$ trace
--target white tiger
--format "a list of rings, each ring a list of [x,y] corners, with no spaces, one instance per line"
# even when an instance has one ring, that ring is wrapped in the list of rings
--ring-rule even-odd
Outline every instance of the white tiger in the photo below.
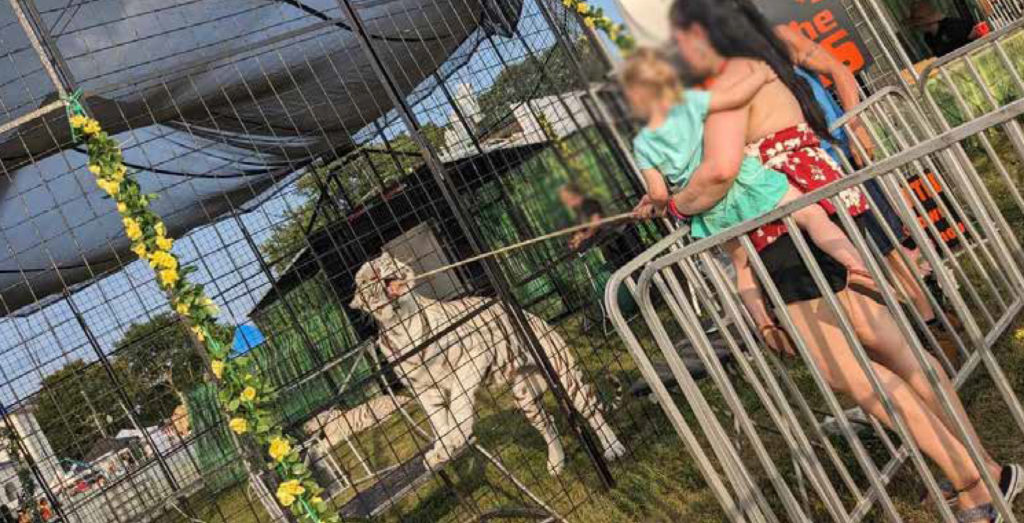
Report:
[[[473,434],[475,393],[487,378],[510,385],[516,402],[529,421],[544,436],[548,449],[547,467],[551,474],[559,474],[564,467],[565,455],[553,421],[540,405],[546,385],[539,368],[513,334],[512,321],[498,303],[479,310],[485,303],[484,298],[472,297],[455,301],[437,301],[415,293],[406,283],[416,275],[411,268],[386,253],[362,266],[355,276],[357,291],[350,307],[371,313],[380,326],[381,346],[399,376],[423,406],[438,439],[424,457],[427,467],[434,468],[447,461],[466,445]],[[623,456],[625,449],[601,414],[597,398],[584,382],[563,339],[541,319],[524,311],[531,328],[537,336],[575,407],[597,434],[606,458],[610,460]],[[415,354],[408,355],[416,347],[460,320],[464,322]],[[464,316],[474,314],[468,321]]]
[[[393,398],[387,395],[375,397],[364,403],[346,411],[340,411],[336,409],[330,409],[307,421],[303,426],[304,432],[309,436],[320,434],[333,446],[349,439],[354,435],[377,426],[406,404],[410,398],[402,395],[397,395]]]

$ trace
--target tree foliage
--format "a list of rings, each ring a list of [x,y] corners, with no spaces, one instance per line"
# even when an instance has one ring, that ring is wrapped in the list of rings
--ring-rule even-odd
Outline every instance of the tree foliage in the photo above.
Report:
[[[109,359],[114,377],[98,362],[73,361],[42,379],[36,407],[36,417],[58,456],[81,460],[104,435],[112,436],[122,429],[134,428],[126,413],[131,411],[141,426],[150,426],[166,422],[180,402],[182,396],[203,380],[203,362],[193,347],[185,329],[173,313],[165,313],[145,322],[132,325],[115,345],[115,351]],[[231,330],[222,326],[217,336],[224,341],[230,341]],[[113,378],[127,396],[129,404],[125,404],[118,393]]]
[[[419,148],[413,138],[406,134],[400,134],[386,141],[374,141],[325,166],[318,167],[298,180],[296,189],[303,203],[287,210],[269,239],[261,245],[261,251],[276,270],[283,270],[292,257],[307,245],[306,238],[307,231],[316,231],[336,219],[335,205],[344,212],[354,209],[385,189],[400,183],[401,179],[420,167],[423,163]],[[420,132],[431,145],[438,149],[444,146],[446,128],[431,123],[420,127]],[[323,202],[329,209],[325,212],[316,213],[315,221],[311,224],[322,193],[325,188],[333,195],[333,203]]]
[[[269,239],[261,245],[261,250],[277,271],[283,270],[292,257],[306,246],[306,232],[317,230],[336,218],[329,212],[314,213],[324,188],[328,186],[334,201],[342,210],[351,210],[385,189],[393,186],[423,163],[418,145],[406,132],[385,140],[379,138],[364,145],[344,157],[317,168],[299,179],[296,190],[304,203],[288,209]],[[563,47],[555,45],[543,51],[536,52],[504,67],[491,85],[477,96],[480,112],[477,133],[482,137],[501,130],[515,122],[513,113],[516,106],[530,100],[582,88],[574,65]],[[589,79],[597,79],[604,68],[595,56],[593,48],[584,37],[575,40],[575,54]],[[445,131],[451,127],[429,123],[421,126],[420,132],[436,151],[445,148]]]

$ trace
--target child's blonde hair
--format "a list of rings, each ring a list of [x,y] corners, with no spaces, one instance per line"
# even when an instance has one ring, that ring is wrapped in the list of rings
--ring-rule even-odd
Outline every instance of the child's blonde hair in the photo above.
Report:
[[[682,92],[682,85],[677,71],[662,52],[649,48],[642,48],[637,50],[626,59],[625,64],[620,76],[620,81],[625,88],[638,87],[646,87],[654,90],[659,97],[665,95],[680,96]]]

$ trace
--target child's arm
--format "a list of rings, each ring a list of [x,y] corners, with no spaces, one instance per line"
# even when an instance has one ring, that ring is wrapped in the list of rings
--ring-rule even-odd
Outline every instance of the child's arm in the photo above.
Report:
[[[642,171],[647,187],[647,194],[649,202],[660,208],[668,205],[669,195],[668,188],[663,175],[656,169],[645,169]]]
[[[670,196],[667,185],[662,174],[656,169],[642,169],[642,173],[646,182],[647,192],[639,204],[635,207],[633,212],[637,218],[646,219],[661,215],[667,207],[669,202]]]
[[[752,100],[764,85],[778,79],[771,67],[762,62],[757,62],[752,65],[751,73],[741,81],[725,87],[710,90],[709,113],[735,110],[745,106]]]

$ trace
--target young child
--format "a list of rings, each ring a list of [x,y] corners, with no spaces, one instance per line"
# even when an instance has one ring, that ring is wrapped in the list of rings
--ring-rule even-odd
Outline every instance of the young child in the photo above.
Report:
[[[750,74],[741,82],[732,86],[709,90],[683,90],[674,67],[655,50],[640,49],[627,60],[621,78],[627,100],[635,114],[647,122],[634,141],[634,155],[646,181],[648,192],[638,208],[648,205],[663,209],[670,201],[670,187],[678,190],[686,185],[703,160],[704,122],[710,113],[738,109],[748,104],[765,84],[777,80],[770,67],[762,63],[752,67]],[[748,156],[743,159],[739,173],[726,196],[713,208],[691,218],[691,235],[696,238],[705,238],[748,220],[756,218],[803,195],[799,190],[790,185],[785,175],[766,167],[756,158]],[[807,232],[813,243],[849,269],[851,282],[874,288],[863,261],[849,239],[820,206],[811,205],[792,214],[800,228]],[[736,270],[737,286],[744,302],[765,337],[778,341],[780,332],[768,313],[743,248],[735,240],[726,245]],[[786,343],[786,351],[793,348]]]

